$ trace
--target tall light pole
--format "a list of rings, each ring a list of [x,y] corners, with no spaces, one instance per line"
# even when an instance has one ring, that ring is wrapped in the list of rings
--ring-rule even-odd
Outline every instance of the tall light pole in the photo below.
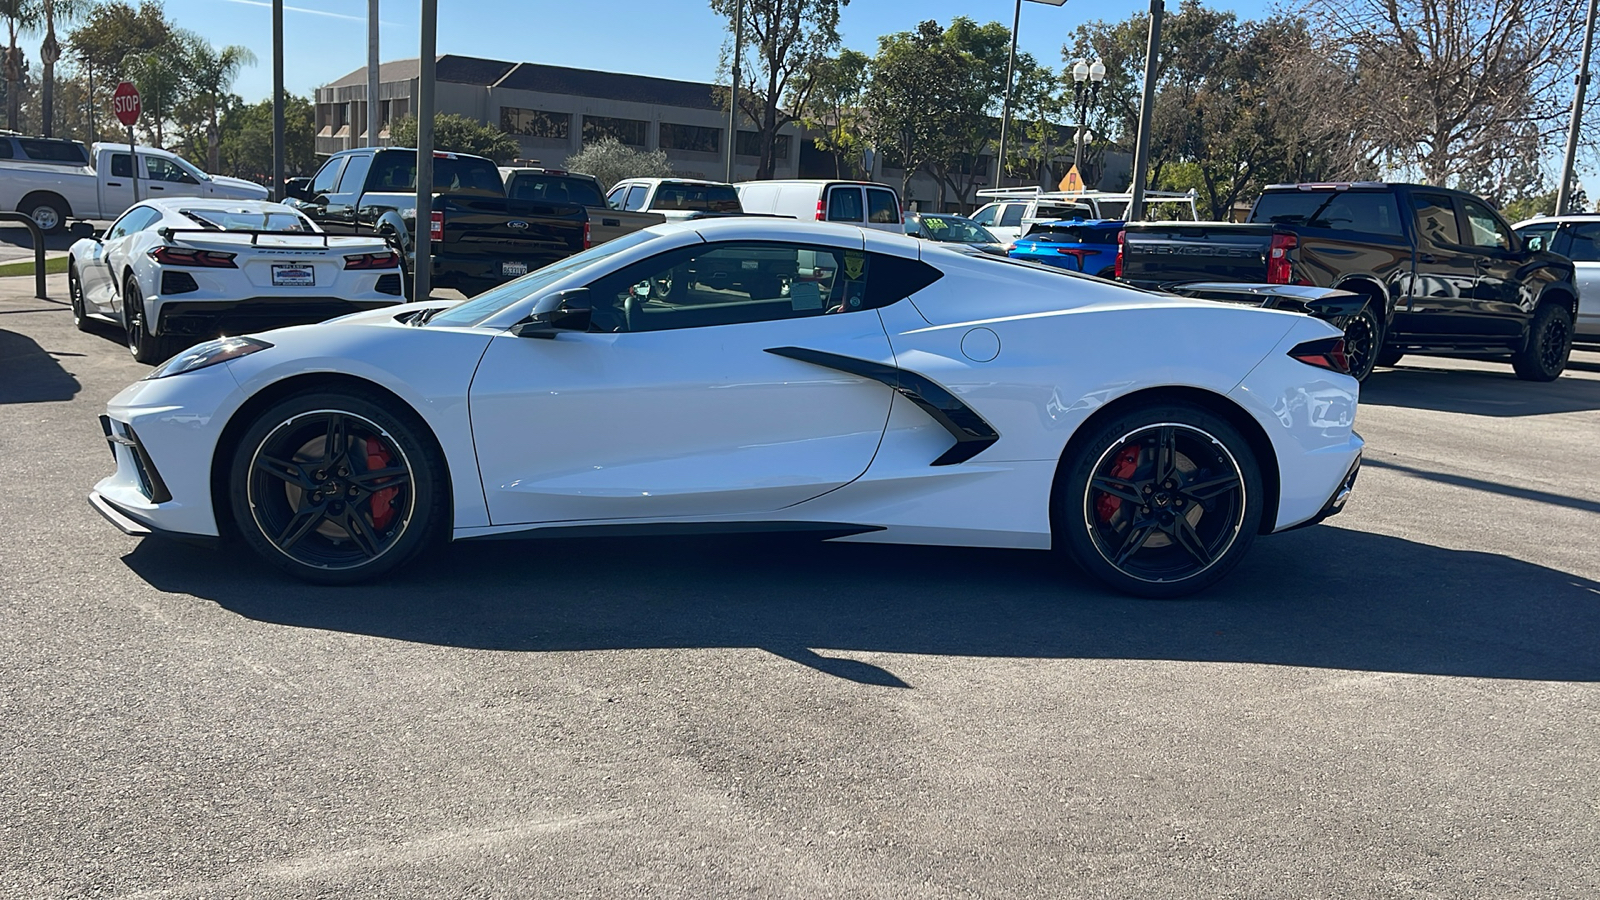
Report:
[[[285,118],[283,32],[283,0],[272,0],[272,18],[273,112],[273,181],[271,193],[272,199],[284,200],[285,164]]]
[[[734,175],[734,161],[736,150],[736,131],[740,74],[740,61],[742,53],[743,0],[736,2],[734,44],[731,66],[730,99],[728,126],[728,150],[725,182],[732,183]]]
[[[380,127],[379,106],[379,75],[380,59],[379,36],[379,0],[369,0],[368,7],[367,126],[367,147],[378,147],[378,132]]]
[[[1097,104],[1100,90],[1106,74],[1106,68],[1100,59],[1094,60],[1092,64],[1087,59],[1080,59],[1073,65],[1074,95],[1078,121],[1075,137],[1074,169],[1080,166],[1086,127],[1086,121],[1089,109]]]
[[[1590,0],[1586,23],[1585,36],[1579,71],[1577,76],[1572,113],[1555,213],[1559,215],[1567,213],[1574,173],[1576,152],[1581,126],[1582,114],[1589,74],[1592,45],[1596,22],[1597,9],[1600,5],[1600,0]]]
[[[1130,202],[1125,215],[1128,221],[1136,221],[1143,218],[1143,207],[1146,179],[1146,167],[1148,156],[1156,77],[1159,65],[1161,24],[1164,13],[1163,0],[1151,0],[1150,11],[1150,26],[1139,123],[1136,144]]]
[[[437,0],[421,0],[421,25],[417,110],[416,196],[414,224],[412,230],[415,259],[413,302],[429,300],[431,289],[431,245],[435,87],[436,63]]]
[[[1022,0],[1016,0],[1004,90],[999,145],[996,158],[996,177],[995,184],[997,188],[1003,186],[1011,104],[1014,81],[1014,71]],[[1030,0],[1058,7],[1063,6],[1066,0]]]

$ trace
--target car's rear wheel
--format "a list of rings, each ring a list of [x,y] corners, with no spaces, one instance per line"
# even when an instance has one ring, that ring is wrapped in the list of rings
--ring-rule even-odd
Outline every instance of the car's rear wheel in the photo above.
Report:
[[[1555,380],[1564,370],[1572,349],[1573,331],[1570,313],[1563,305],[1546,302],[1537,309],[1530,325],[1528,340],[1525,349],[1513,357],[1513,367],[1517,376],[1524,380],[1547,382]]]
[[[262,413],[244,434],[235,451],[229,478],[229,498],[235,524],[244,541],[267,562],[298,578],[322,584],[349,584],[376,578],[404,564],[426,546],[445,519],[446,471],[442,456],[416,417],[361,394],[313,392],[288,398]]]
[[[1160,404],[1130,410],[1096,427],[1076,448],[1058,480],[1054,521],[1058,541],[1085,570],[1119,591],[1147,597],[1170,598],[1195,593],[1224,577],[1249,550],[1263,515],[1262,476],[1248,442],[1225,419],[1197,406]]]
[[[138,363],[153,365],[163,362],[172,354],[172,342],[163,336],[152,335],[149,331],[146,306],[136,279],[131,273],[125,280],[123,292],[123,321],[128,349]]]
[[[81,280],[76,267],[75,262],[69,261],[68,275],[69,300],[74,325],[81,331],[88,331],[89,327]]]

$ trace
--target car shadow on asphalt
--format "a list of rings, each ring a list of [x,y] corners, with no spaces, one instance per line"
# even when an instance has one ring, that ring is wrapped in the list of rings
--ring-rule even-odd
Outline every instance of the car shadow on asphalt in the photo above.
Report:
[[[81,386],[77,379],[63,368],[54,354],[46,350],[30,337],[0,328],[0,405],[9,404],[67,401],[76,396]],[[71,356],[79,354],[60,354]]]
[[[1361,386],[1360,404],[1431,410],[1472,415],[1500,417],[1530,416],[1600,409],[1600,380],[1566,375],[1550,383],[1529,382],[1517,378],[1508,363],[1502,371],[1427,368],[1424,360],[1415,365],[1404,364],[1398,368],[1376,370]],[[1568,368],[1582,371],[1586,365],[1581,362]]]
[[[446,547],[381,584],[337,589],[305,585],[278,574],[237,547],[211,552],[148,539],[123,559],[135,573],[160,590],[195,595],[252,620],[436,645],[520,652],[717,647],[757,647],[828,674],[867,684],[905,686],[899,677],[874,665],[828,656],[830,650],[1009,658],[1148,659],[1253,663],[1416,674],[1600,682],[1600,582],[1491,553],[1450,550],[1398,538],[1323,525],[1262,539],[1230,578],[1198,598],[1170,602],[1144,601],[1108,593],[1055,554],[1040,552],[817,543],[783,536],[468,543]]]

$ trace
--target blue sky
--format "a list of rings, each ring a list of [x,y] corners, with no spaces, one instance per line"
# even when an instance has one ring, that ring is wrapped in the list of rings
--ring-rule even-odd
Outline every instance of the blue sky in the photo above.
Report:
[[[724,22],[698,0],[588,0],[564,3],[535,0],[439,0],[439,52],[707,81],[714,79]],[[285,87],[301,96],[366,64],[366,0],[285,0]],[[260,61],[240,76],[234,90],[249,102],[271,96],[270,3],[266,0],[165,0],[169,19],[217,43],[250,46]],[[929,18],[945,23],[961,14],[981,22],[1000,21],[1009,26],[1014,7],[1012,0],[855,0],[842,10],[841,26],[846,46],[871,53],[880,34],[906,30]],[[1060,47],[1077,24],[1096,18],[1118,20],[1149,7],[1148,0],[1070,0],[1060,8],[1024,1],[1019,46],[1049,66],[1060,69]],[[388,60],[418,55],[418,0],[380,0],[382,58]],[[1263,16],[1268,0],[1239,0],[1213,5],[1231,7],[1244,16]]]

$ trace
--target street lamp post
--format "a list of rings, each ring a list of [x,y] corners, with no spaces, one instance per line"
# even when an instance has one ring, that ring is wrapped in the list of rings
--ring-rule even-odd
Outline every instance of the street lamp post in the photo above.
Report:
[[[1016,0],[1004,92],[999,143],[996,160],[996,187],[1003,187],[1011,102],[1014,79],[1014,70],[1022,0]],[[1031,2],[1043,3],[1058,7],[1063,6],[1066,0],[1031,0]]]
[[[1080,59],[1073,65],[1074,94],[1078,125],[1076,129],[1075,142],[1074,169],[1080,167],[1086,128],[1086,121],[1089,110],[1097,104],[1100,90],[1106,74],[1106,68],[1101,60],[1097,59],[1091,63],[1085,59]]]

